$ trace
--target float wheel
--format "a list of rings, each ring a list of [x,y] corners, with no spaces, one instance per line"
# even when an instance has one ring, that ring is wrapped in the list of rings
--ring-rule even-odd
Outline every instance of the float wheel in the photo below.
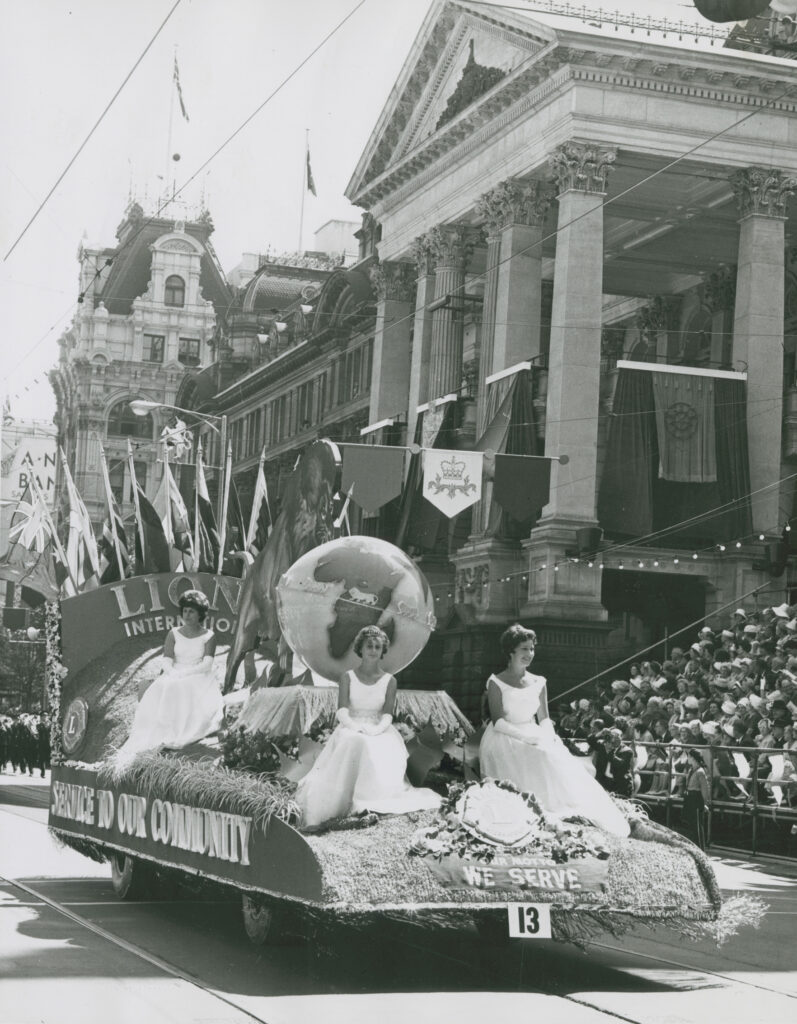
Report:
[[[254,946],[262,946],[268,942],[273,943],[280,940],[279,916],[273,907],[254,896],[244,893],[242,897],[242,912],[244,929],[248,939]]]
[[[145,866],[139,861],[129,855],[116,851],[111,856],[111,882],[114,893],[121,900],[132,900],[140,898],[145,894],[148,880]]]

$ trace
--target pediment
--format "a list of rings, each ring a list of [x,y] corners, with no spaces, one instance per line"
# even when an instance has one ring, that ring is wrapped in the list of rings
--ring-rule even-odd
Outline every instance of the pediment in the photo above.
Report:
[[[479,105],[556,38],[555,30],[508,9],[471,3],[466,0],[438,0],[424,22],[345,193],[352,199],[372,182],[438,135],[460,114]]]

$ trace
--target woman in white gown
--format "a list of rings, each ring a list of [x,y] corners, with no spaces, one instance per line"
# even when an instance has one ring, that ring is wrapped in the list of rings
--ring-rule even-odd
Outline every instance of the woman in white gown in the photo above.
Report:
[[[302,813],[302,824],[307,827],[317,826],[326,821],[366,810],[386,814],[398,814],[439,806],[440,797],[431,790],[412,787],[406,778],[407,751],[404,742],[392,723],[397,687],[395,678],[382,670],[381,661],[389,646],[389,638],[380,628],[372,626],[361,629],[354,641],[354,651],[362,660],[357,669],[345,672],[340,680],[337,717],[338,723],[310,772],[299,782],[296,798]]]
[[[630,830],[626,819],[607,793],[566,748],[554,731],[547,707],[546,679],[526,671],[535,654],[536,635],[522,626],[513,625],[501,636],[501,646],[508,659],[507,669],[497,675],[490,675],[487,686],[490,719],[480,744],[481,776],[509,781],[520,790],[534,795],[544,811],[560,818],[579,816],[616,835],[627,836]]]
[[[148,688],[138,704],[129,737],[116,756],[117,763],[128,762],[140,751],[166,748],[179,749],[199,740],[218,730],[223,720],[223,705],[221,691],[212,671],[216,640],[214,632],[205,628],[204,623],[209,607],[209,600],[200,590],[190,590],[183,593],[179,602],[183,625],[172,629],[167,636],[163,651],[164,671]]]

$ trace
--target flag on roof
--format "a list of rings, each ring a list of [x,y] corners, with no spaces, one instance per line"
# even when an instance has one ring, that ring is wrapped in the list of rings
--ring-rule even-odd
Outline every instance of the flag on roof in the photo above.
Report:
[[[181,112],[184,119],[188,122],[190,119],[186,109],[182,92],[180,78],[178,62],[176,52],[174,58],[173,79],[176,89]]]

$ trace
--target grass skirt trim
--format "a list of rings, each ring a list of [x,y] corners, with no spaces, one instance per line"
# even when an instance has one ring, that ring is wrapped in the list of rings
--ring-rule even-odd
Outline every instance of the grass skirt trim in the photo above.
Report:
[[[225,810],[251,817],[256,825],[264,828],[272,814],[289,824],[298,821],[299,809],[295,800],[295,784],[279,776],[258,776],[227,768],[207,760],[195,760],[146,751],[139,755],[121,771],[107,764],[99,769],[98,778],[100,782],[133,785],[145,792],[168,793],[176,801],[211,808],[221,807]]]

